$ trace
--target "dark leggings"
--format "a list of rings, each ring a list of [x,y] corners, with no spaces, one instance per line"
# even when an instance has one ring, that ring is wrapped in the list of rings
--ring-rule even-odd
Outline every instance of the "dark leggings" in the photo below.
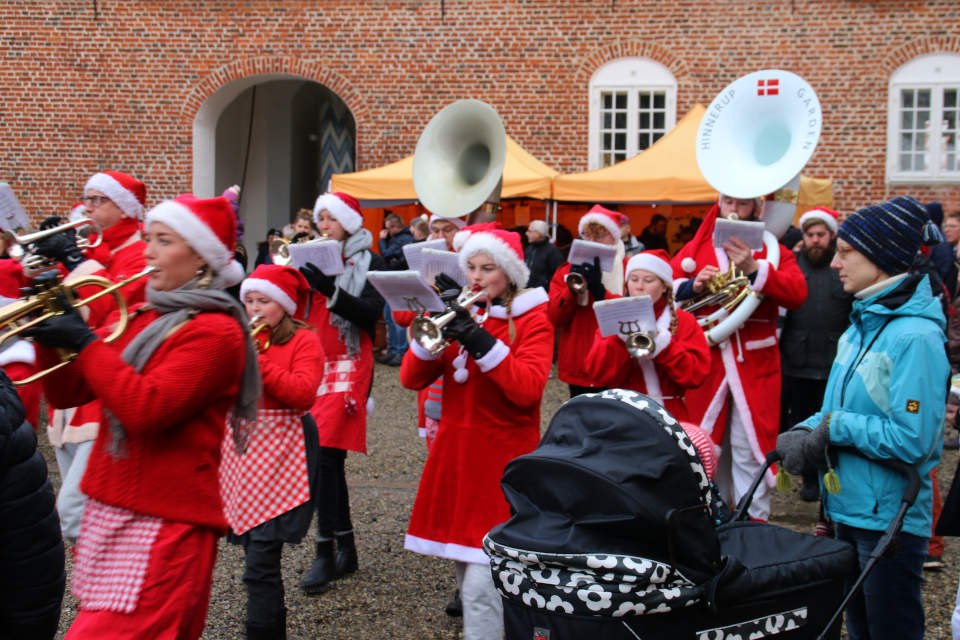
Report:
[[[246,560],[243,581],[247,589],[248,598],[247,605],[247,617],[248,623],[260,625],[269,625],[278,621],[281,617],[284,610],[284,590],[281,572],[281,558],[283,542],[275,540],[268,541],[250,540],[245,545]]]
[[[345,450],[326,447],[320,447],[321,472],[319,498],[317,502],[318,518],[318,540],[331,540],[337,535],[341,535],[351,532],[353,528],[350,517],[350,509],[348,491],[345,475],[345,461],[347,453]]]

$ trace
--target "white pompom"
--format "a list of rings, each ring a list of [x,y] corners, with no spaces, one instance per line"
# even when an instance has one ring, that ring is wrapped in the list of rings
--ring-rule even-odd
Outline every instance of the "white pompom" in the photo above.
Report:
[[[459,383],[462,384],[466,382],[469,376],[469,371],[465,368],[460,368],[455,370],[454,375],[454,380]]]
[[[697,266],[695,260],[689,257],[685,257],[681,262],[681,267],[684,273],[693,273],[696,269]]]
[[[467,363],[467,355],[465,351],[461,351],[456,357],[453,362],[454,367],[459,370],[465,368]]]

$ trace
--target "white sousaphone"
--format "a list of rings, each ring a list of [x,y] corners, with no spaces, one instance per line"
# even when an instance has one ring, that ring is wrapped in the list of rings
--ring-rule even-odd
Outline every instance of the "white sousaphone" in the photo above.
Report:
[[[796,211],[801,171],[813,154],[820,135],[822,115],[819,101],[812,87],[799,76],[784,70],[763,70],[743,76],[726,87],[711,103],[701,122],[696,139],[698,165],[707,182],[722,194],[740,199],[750,199],[774,194],[764,204],[760,219],[765,223],[764,240],[766,259],[775,270],[779,265],[780,249],[778,238],[790,227]],[[709,305],[722,304],[720,309],[699,321],[711,346],[722,343],[753,314],[764,296],[749,289],[745,277],[737,279],[731,264],[731,273],[714,276],[719,280],[708,287]],[[686,309],[705,305],[699,295]]]

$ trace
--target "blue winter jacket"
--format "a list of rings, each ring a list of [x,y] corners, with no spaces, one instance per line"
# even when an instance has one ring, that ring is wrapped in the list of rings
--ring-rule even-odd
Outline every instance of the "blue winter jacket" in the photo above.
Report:
[[[830,412],[830,445],[854,446],[870,458],[896,458],[916,467],[923,482],[919,497],[906,516],[903,531],[917,536],[930,537],[932,521],[932,488],[930,472],[941,459],[944,417],[950,369],[945,349],[945,321],[939,301],[932,296],[928,276],[913,273],[867,299],[854,301],[850,326],[840,338],[837,355],[830,374],[821,411],[801,423],[816,428],[825,414]],[[896,513],[907,482],[899,474],[856,456],[840,453],[836,469],[842,486],[838,496],[823,492],[826,511],[836,522],[873,531],[885,529]]]

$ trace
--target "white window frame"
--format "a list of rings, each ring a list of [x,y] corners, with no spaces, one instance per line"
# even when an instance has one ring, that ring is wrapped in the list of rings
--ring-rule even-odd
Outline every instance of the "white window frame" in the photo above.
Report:
[[[950,53],[933,53],[919,56],[902,65],[890,76],[888,96],[887,147],[886,179],[889,184],[960,184],[960,154],[957,158],[958,169],[952,172],[941,170],[941,144],[929,144],[942,138],[943,103],[942,105],[943,88],[960,88],[960,54]],[[931,90],[931,114],[928,138],[927,171],[901,171],[899,161],[900,126],[901,120],[900,101],[902,89]],[[955,152],[960,153],[960,145],[955,140]]]
[[[638,154],[638,135],[637,116],[640,91],[664,91],[666,98],[665,134],[673,129],[676,123],[676,106],[677,80],[666,66],[649,58],[637,57],[625,57],[609,61],[596,70],[589,83],[588,168],[593,170],[601,167],[601,136],[600,132],[601,96],[603,92],[624,91],[628,93],[627,143],[626,160]]]

